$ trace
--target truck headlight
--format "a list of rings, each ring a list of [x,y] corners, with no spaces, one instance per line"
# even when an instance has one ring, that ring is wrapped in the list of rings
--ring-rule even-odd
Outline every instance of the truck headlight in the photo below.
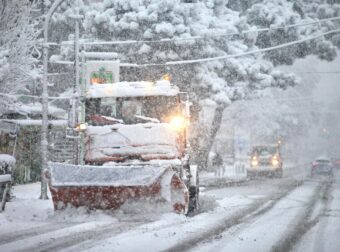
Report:
[[[273,166],[278,166],[279,164],[279,162],[277,158],[273,158],[271,163],[272,163]]]
[[[259,163],[257,159],[252,159],[251,161],[251,165],[254,166],[258,166]]]
[[[173,117],[170,121],[170,126],[176,131],[181,131],[185,129],[187,125],[186,119],[184,117],[180,116],[177,116]]]

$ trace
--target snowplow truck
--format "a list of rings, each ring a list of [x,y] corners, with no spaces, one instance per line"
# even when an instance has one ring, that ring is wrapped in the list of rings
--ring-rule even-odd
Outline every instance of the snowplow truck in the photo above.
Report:
[[[186,214],[198,208],[198,198],[199,194],[197,166],[190,165],[188,151],[189,103],[188,99],[181,99],[183,95],[178,88],[165,79],[157,82],[119,82],[111,84],[98,84],[92,85],[87,89],[84,103],[84,121],[76,127],[80,134],[80,157],[84,164],[78,165],[59,163],[49,163],[49,168],[45,175],[49,185],[55,210],[63,209],[70,205],[74,207],[85,207],[91,209],[118,209],[135,202],[144,201],[175,212]]]

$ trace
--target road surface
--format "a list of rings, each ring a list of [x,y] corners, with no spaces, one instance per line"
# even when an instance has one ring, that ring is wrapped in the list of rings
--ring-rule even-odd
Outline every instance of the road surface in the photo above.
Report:
[[[336,172],[334,178],[324,177],[308,178],[305,167],[290,167],[282,179],[258,178],[240,183],[221,185],[217,187],[202,187],[201,210],[192,216],[186,217],[172,213],[158,214],[119,211],[114,213],[100,211],[89,212],[84,209],[69,209],[63,212],[53,212],[52,201],[42,201],[37,199],[39,194],[39,184],[20,185],[14,188],[15,199],[8,203],[6,211],[0,215],[0,251],[167,251],[328,251],[340,251],[340,171]]]

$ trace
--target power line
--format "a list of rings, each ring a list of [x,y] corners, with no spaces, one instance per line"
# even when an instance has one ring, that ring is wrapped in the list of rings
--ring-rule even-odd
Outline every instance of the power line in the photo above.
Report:
[[[340,71],[323,71],[319,72],[315,71],[290,71],[291,73],[302,74],[340,74]]]
[[[174,61],[170,61],[165,63],[145,64],[138,65],[139,67],[160,66],[180,65],[187,64],[191,64],[208,62],[213,61],[223,60],[231,58],[236,58],[245,56],[257,53],[261,53],[265,52],[279,49],[294,45],[319,38],[323,36],[328,35],[334,33],[340,32],[340,29],[335,29],[330,31],[318,34],[318,35],[313,36],[298,40],[286,43],[271,47],[264,48],[238,54],[228,55],[206,58],[191,60]]]
[[[319,38],[323,36],[335,33],[340,32],[340,29],[335,29],[320,34],[299,40],[294,41],[282,44],[275,46],[251,51],[238,54],[230,55],[226,55],[208,58],[199,59],[191,60],[175,61],[171,61],[164,63],[156,63],[142,64],[122,63],[128,66],[137,67],[163,66],[177,65],[190,64],[201,63],[220,60],[223,60],[231,58],[236,58],[253,54],[265,52],[279,49],[294,45]],[[4,96],[13,97],[20,97],[43,98],[38,96],[19,94],[21,95],[13,95],[4,93],[0,93],[0,95]],[[69,99],[72,97],[47,97],[52,100],[65,99]],[[71,62],[66,62],[69,63]]]
[[[204,36],[194,36],[186,38],[168,38],[157,40],[137,40],[115,41],[96,41],[80,42],[80,44],[85,45],[127,45],[145,43],[164,43],[184,41],[190,41],[194,40],[205,39],[213,37],[226,37],[246,34],[256,32],[260,33],[267,32],[272,30],[285,29],[297,27],[302,26],[307,26],[332,21],[340,20],[340,17],[334,17],[321,19],[315,21],[307,22],[303,22],[296,24],[287,25],[281,26],[274,26],[264,28],[252,29],[243,31],[228,33],[217,33]],[[68,45],[73,45],[74,41],[66,41],[62,44],[56,43],[50,43],[49,45],[57,46]]]
[[[327,32],[321,33],[317,35],[294,41],[282,44],[276,46],[259,49],[238,54],[228,55],[199,59],[192,60],[172,61],[167,62],[163,63],[149,63],[143,64],[127,63],[123,63],[119,64],[122,66],[129,67],[137,67],[135,68],[141,67],[164,66],[176,65],[191,64],[208,62],[212,61],[223,60],[231,58],[236,58],[246,56],[253,54],[266,52],[283,48],[301,43],[319,38],[323,36],[328,35],[334,33],[340,32],[340,29],[335,29]],[[70,65],[74,64],[73,62],[69,61],[63,61],[59,62],[58,61],[54,61],[49,63],[62,64],[66,64]]]

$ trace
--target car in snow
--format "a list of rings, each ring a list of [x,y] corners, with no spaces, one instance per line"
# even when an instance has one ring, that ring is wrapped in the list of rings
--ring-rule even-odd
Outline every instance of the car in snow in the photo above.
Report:
[[[273,176],[279,178],[281,178],[283,174],[283,167],[282,169],[283,164],[282,157],[280,151],[279,145],[259,145],[257,146],[253,146],[251,153],[250,160],[250,165],[247,169],[247,176],[250,177],[261,174],[265,174]]]
[[[326,157],[318,157],[312,162],[311,171],[311,175],[312,177],[319,174],[325,174],[331,176],[333,176],[333,165],[330,158]]]

